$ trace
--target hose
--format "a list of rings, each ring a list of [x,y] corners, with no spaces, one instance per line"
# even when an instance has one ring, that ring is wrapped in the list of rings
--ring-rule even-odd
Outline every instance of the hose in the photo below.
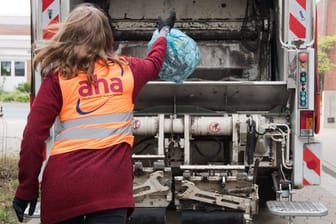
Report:
[[[246,149],[247,161],[248,165],[250,165],[252,164],[254,159],[254,155],[256,144],[257,137],[256,136],[256,123],[254,120],[250,119],[246,122],[248,123],[247,130],[247,138]]]

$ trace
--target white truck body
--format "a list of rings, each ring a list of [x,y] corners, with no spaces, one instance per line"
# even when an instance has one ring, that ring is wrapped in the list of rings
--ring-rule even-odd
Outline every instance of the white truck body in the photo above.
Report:
[[[146,85],[135,102],[134,127],[135,142],[133,151],[134,169],[134,196],[137,208],[131,223],[165,223],[166,209],[180,211],[182,223],[192,223],[197,219],[214,223],[221,223],[224,216],[231,221],[241,217],[242,222],[249,223],[266,201],[290,199],[291,189],[308,184],[320,184],[321,145],[313,139],[319,128],[319,92],[317,84],[316,63],[316,1],[296,0],[136,0],[91,0],[103,9],[110,18],[115,38],[117,52],[123,55],[143,57],[147,51],[147,44],[155,28],[158,16],[167,17],[173,8],[177,14],[175,27],[188,34],[197,42],[201,55],[201,61],[193,74],[181,84],[160,80],[153,80]],[[48,24],[62,22],[73,8],[84,1],[78,0],[43,0],[32,2],[32,35],[33,47],[43,44],[53,35],[45,31]],[[40,76],[37,70],[33,76],[33,96],[39,90]],[[57,132],[55,127],[51,132],[50,145]],[[148,217],[136,211],[148,212]]]

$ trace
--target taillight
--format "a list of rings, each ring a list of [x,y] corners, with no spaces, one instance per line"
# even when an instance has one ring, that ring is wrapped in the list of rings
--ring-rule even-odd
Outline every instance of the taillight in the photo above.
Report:
[[[304,111],[300,111],[300,136],[303,137],[309,137],[313,136],[314,125],[313,121],[314,115],[314,111],[302,110]]]

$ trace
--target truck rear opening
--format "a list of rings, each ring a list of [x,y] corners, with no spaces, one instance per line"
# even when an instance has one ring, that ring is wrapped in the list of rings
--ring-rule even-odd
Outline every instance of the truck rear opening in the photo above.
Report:
[[[203,80],[224,81],[276,81],[276,74],[271,72],[271,63],[275,53],[275,49],[272,49],[274,17],[272,13],[274,7],[271,1],[235,1],[236,0],[226,1],[213,0],[205,1],[192,1],[188,0],[163,2],[161,1],[150,0],[145,2],[141,1],[131,2],[125,1],[110,1],[109,13],[114,32],[115,39],[125,44],[119,45],[121,53],[129,54],[137,56],[144,56],[147,49],[147,43],[152,34],[159,16],[168,16],[171,9],[175,10],[177,14],[176,28],[180,29],[192,37],[198,43],[202,56],[202,60],[198,68],[190,78],[191,81]]]
[[[154,109],[158,107],[165,112],[173,112],[172,108],[182,112],[187,112],[185,106],[191,106],[190,112],[196,110],[227,111],[259,110],[268,111],[285,105],[288,94],[284,84],[284,77],[280,77],[278,69],[274,62],[278,58],[277,54],[274,25],[274,6],[272,1],[221,1],[217,0],[203,1],[193,1],[187,0],[166,2],[151,0],[146,2],[140,1],[133,2],[123,1],[109,1],[110,6],[108,10],[116,42],[115,50],[121,54],[143,57],[148,51],[147,44],[151,37],[159,16],[168,16],[171,10],[176,10],[177,16],[175,27],[190,35],[197,43],[201,53],[201,61],[197,68],[185,83],[179,86],[164,82],[149,83],[139,97],[136,103],[136,110],[138,111]]]

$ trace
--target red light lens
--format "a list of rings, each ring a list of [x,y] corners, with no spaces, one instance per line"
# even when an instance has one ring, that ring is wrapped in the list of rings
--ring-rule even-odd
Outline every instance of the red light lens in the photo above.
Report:
[[[312,160],[311,160],[307,162],[307,166],[308,168],[313,170],[316,169],[317,165],[316,161]]]
[[[303,136],[312,136],[313,134],[313,120],[314,112],[312,111],[300,111],[300,135]]]
[[[303,62],[301,63],[306,62],[308,61],[308,53],[304,52],[300,52],[302,53],[299,53],[299,58],[300,62]]]

